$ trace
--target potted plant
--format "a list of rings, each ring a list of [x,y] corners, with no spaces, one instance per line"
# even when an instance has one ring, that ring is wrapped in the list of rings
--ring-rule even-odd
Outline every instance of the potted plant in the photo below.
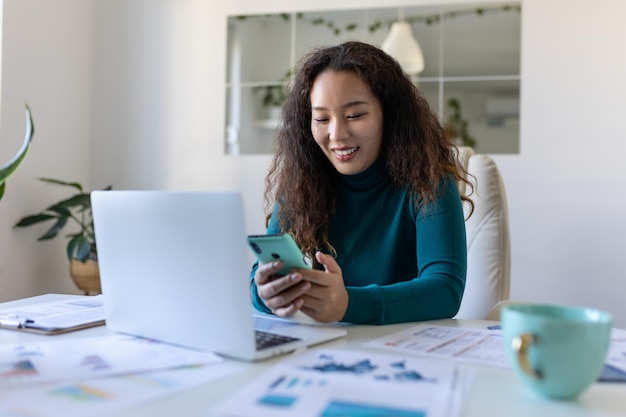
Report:
[[[270,119],[279,119],[282,108],[286,102],[289,92],[288,82],[291,77],[291,70],[287,70],[283,77],[278,81],[280,84],[267,85],[254,88],[254,92],[260,92],[262,105],[268,109],[268,114]]]
[[[54,221],[52,225],[44,234],[39,237],[37,241],[43,241],[55,238],[68,223],[73,223],[79,226],[79,230],[65,235],[69,240],[65,251],[70,262],[70,274],[77,287],[87,294],[94,292],[97,293],[101,292],[97,259],[97,251],[91,209],[90,193],[84,191],[82,185],[76,182],[68,182],[50,178],[38,178],[43,182],[70,187],[76,190],[75,194],[52,205],[41,212],[23,217],[16,223],[15,227],[26,227],[45,222]],[[109,190],[113,187],[109,186],[105,190]]]
[[[25,157],[30,146],[34,132],[34,127],[30,110],[27,104],[26,107],[26,129],[23,143],[20,149],[14,157],[10,161],[0,168],[0,201],[4,194],[7,179],[14,173]]]
[[[458,99],[452,97],[448,102],[449,114],[448,118],[444,125],[445,132],[448,140],[458,146],[463,146],[474,147],[476,144],[476,139],[469,133],[467,120],[463,118],[461,111],[461,105]]]

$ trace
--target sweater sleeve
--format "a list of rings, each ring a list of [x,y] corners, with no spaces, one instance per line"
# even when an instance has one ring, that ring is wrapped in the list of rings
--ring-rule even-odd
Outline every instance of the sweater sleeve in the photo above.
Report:
[[[439,198],[418,211],[415,216],[418,275],[411,280],[387,285],[377,285],[373,284],[361,287],[347,287],[349,298],[349,305],[343,321],[353,323],[382,324],[439,319],[453,317],[458,311],[464,290],[467,266],[467,254],[465,225],[462,205],[456,183],[451,179],[444,183]]]

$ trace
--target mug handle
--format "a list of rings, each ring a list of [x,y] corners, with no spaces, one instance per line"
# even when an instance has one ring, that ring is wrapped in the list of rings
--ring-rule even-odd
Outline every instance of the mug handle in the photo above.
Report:
[[[531,366],[528,354],[530,347],[538,342],[538,336],[534,335],[531,333],[522,333],[522,334],[512,339],[512,347],[517,355],[517,362],[522,371],[529,376],[536,379],[541,379],[543,375],[540,369],[535,369]]]

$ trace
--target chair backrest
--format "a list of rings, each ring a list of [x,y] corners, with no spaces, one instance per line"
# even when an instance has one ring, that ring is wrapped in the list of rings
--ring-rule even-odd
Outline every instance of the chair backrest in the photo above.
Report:
[[[459,160],[471,175],[475,178],[475,190],[471,197],[474,203],[474,211],[470,218],[466,220],[466,229],[468,258],[466,286],[461,306],[456,318],[477,319],[485,319],[490,310],[499,302],[508,298],[510,289],[510,242],[507,199],[503,182],[498,168],[493,159],[484,154],[476,154],[470,147],[459,147]],[[463,184],[458,184],[462,191]],[[466,218],[468,213],[468,207],[466,207]]]

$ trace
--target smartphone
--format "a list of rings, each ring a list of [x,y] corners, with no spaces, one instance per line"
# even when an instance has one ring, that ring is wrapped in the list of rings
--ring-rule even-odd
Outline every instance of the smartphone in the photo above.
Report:
[[[291,235],[289,234],[271,234],[267,235],[248,235],[247,240],[250,247],[255,254],[260,263],[268,263],[279,260],[283,262],[284,267],[275,274],[279,275],[286,275],[291,268],[311,269],[311,266],[306,262],[305,257]]]

